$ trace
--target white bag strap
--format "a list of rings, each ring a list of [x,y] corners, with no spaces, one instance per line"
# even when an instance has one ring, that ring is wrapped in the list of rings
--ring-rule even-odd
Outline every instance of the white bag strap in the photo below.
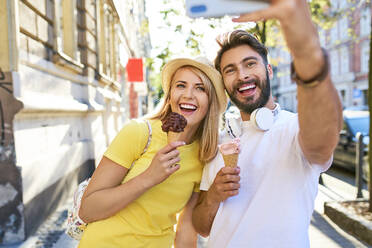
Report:
[[[143,151],[140,156],[142,156],[147,150],[150,144],[152,137],[152,130],[151,125],[149,121],[150,120],[145,120],[146,123],[148,127],[149,134],[148,138],[147,143]],[[131,165],[130,169],[132,168],[134,164],[139,158],[135,160],[134,160]]]
[[[150,144],[152,137],[152,130],[151,125],[149,121],[150,120],[145,120],[146,123],[148,127],[149,134],[147,143],[141,155],[143,155],[147,150]]]

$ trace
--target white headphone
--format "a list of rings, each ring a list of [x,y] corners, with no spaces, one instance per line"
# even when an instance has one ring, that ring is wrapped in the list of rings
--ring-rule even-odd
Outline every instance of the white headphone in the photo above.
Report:
[[[276,105],[273,111],[265,107],[260,108],[256,109],[252,112],[250,116],[250,120],[254,127],[258,130],[262,131],[266,131],[270,129],[273,125],[276,119],[279,112],[280,112],[280,108],[279,104],[274,104]],[[226,119],[226,129],[229,135],[233,138],[239,137],[241,134],[241,126],[242,120],[240,116],[235,116],[237,117],[231,117]]]

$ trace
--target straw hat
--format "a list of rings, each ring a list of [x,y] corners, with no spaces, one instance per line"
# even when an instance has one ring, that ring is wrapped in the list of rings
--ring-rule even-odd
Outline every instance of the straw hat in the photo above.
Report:
[[[199,57],[194,59],[184,58],[180,58],[174,59],[170,61],[163,67],[162,74],[162,85],[164,93],[167,94],[170,88],[170,84],[173,74],[181,67],[189,65],[197,68],[206,74],[211,81],[215,89],[218,101],[221,108],[220,111],[222,113],[226,110],[227,104],[227,97],[225,93],[224,87],[221,74],[215,69],[207,58],[203,57]]]

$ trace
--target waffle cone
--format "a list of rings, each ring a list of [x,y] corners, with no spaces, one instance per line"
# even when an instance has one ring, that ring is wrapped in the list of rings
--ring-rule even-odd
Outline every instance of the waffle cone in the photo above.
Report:
[[[233,153],[235,154],[223,155],[223,158],[225,166],[232,167],[236,167],[237,165],[239,154],[237,153]]]
[[[168,144],[175,141],[179,141],[180,139],[180,137],[182,133],[178,133],[170,131],[169,131],[167,135],[168,143]]]

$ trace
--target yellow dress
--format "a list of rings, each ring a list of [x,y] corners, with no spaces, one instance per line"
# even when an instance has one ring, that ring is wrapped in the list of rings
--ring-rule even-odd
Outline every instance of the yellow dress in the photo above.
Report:
[[[172,247],[175,237],[174,226],[176,223],[176,214],[182,210],[188,201],[193,192],[198,192],[203,166],[198,157],[199,147],[198,140],[191,144],[178,148],[180,152],[180,169],[164,181],[150,189],[137,199],[115,215],[106,219],[91,223],[86,227],[78,248],[90,248],[94,247],[105,248],[115,248],[120,247],[137,248],[163,248]],[[133,161],[136,161],[122,182],[124,183],[147,169],[157,151],[164,147],[167,143],[167,134],[161,130],[161,120],[149,120],[153,131],[151,143],[147,151],[141,157],[140,155],[143,151],[144,147],[147,142],[148,132],[147,126],[144,122],[132,121],[124,127],[115,138],[105,153],[104,156],[125,167],[130,168]]]

